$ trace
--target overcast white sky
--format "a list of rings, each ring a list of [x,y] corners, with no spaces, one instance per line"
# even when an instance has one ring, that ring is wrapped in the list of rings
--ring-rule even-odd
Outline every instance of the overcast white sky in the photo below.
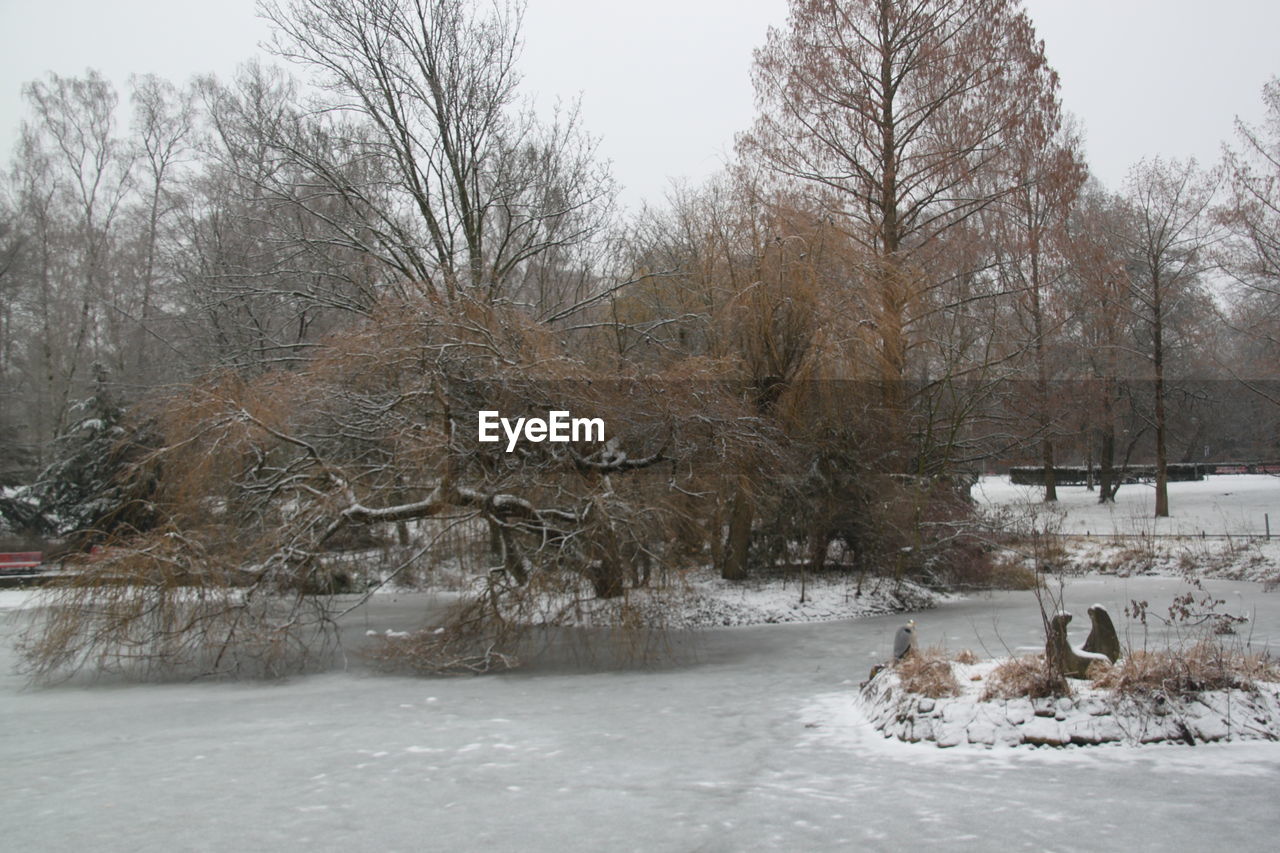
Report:
[[[785,24],[787,0],[529,0],[525,21],[525,92],[538,95],[540,105],[581,94],[585,124],[598,137],[630,204],[659,200],[672,177],[700,180],[718,168],[732,147],[733,134],[749,125],[753,109],[749,70],[752,49],[763,41],[767,26]],[[1237,114],[1251,121],[1261,116],[1260,91],[1267,78],[1280,73],[1280,3],[1275,0],[1025,0],[1051,61],[1061,74],[1064,103],[1083,120],[1091,164],[1101,179],[1115,186],[1133,161],[1154,154],[1215,160]],[[12,149],[24,111],[21,84],[50,71],[69,76],[96,67],[123,87],[130,72],[153,72],[177,81],[208,70],[227,77],[238,63],[254,55],[268,31],[255,14],[253,0],[0,0],[0,160]]]

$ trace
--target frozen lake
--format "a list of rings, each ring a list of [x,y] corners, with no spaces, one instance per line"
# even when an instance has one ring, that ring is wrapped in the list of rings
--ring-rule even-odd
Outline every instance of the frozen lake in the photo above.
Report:
[[[211,850],[496,850],[579,851],[905,850],[936,842],[949,850],[1265,850],[1280,830],[1280,744],[990,751],[889,743],[865,726],[851,702],[870,665],[888,654],[891,634],[905,616],[850,621],[724,629],[679,642],[684,660],[644,670],[601,671],[545,666],[501,676],[425,679],[379,675],[358,667],[276,683],[63,686],[31,690],[13,673],[9,643],[0,652],[0,784],[5,792],[3,846],[13,850],[142,851]],[[917,615],[921,642],[994,655],[1041,645],[1038,617],[1029,592],[962,599]],[[1185,585],[1161,578],[1086,578],[1071,582],[1067,602],[1081,624],[1085,607],[1098,600],[1109,605],[1124,633],[1123,602],[1143,597],[1159,612]],[[1280,642],[1280,593],[1263,593],[1257,584],[1207,581],[1231,611],[1251,611],[1254,646]],[[415,596],[384,597],[352,624],[352,633],[411,626],[423,606]]]

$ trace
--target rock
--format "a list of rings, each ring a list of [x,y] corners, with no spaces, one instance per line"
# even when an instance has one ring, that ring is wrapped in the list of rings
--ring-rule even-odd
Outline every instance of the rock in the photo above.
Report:
[[[949,724],[944,724],[936,733],[936,742],[939,747],[950,747],[959,745],[967,742],[965,727],[960,724],[953,723]]]
[[[1101,740],[1091,718],[1085,717],[1078,717],[1071,720],[1065,727],[1066,733],[1072,743],[1082,745],[1098,744]]]
[[[996,727],[990,723],[985,721],[976,721],[971,723],[967,730],[967,738],[970,743],[992,746],[996,742],[997,732]]]
[[[1168,739],[1168,735],[1161,726],[1152,726],[1144,729],[1138,736],[1138,743],[1145,744],[1157,743]]]
[[[1022,742],[1022,734],[1020,728],[1003,728],[998,730],[998,738],[1001,745],[1008,746],[1016,746]]]
[[[934,711],[936,702],[931,698],[926,697],[921,699],[920,698],[917,708],[918,712],[922,714],[928,714]]]
[[[934,729],[934,725],[932,719],[922,719],[916,721],[915,732],[917,736],[917,740],[922,740],[924,741],[933,740],[935,736]]]
[[[1025,698],[1020,698],[1007,701],[1005,705],[1005,714],[1008,721],[1015,725],[1020,725],[1030,718],[1034,716],[1034,712],[1031,701]]]
[[[1125,740],[1124,733],[1120,726],[1114,718],[1108,716],[1100,717],[1095,720],[1095,730],[1098,736],[1099,742],[1116,742]]]
[[[1022,739],[1024,743],[1035,745],[1058,746],[1064,745],[1067,741],[1063,736],[1060,724],[1053,720],[1038,716],[1031,720],[1022,727]]]
[[[976,708],[972,704],[957,702],[946,702],[941,708],[941,718],[946,724],[957,723],[963,727],[973,720],[976,714]]]
[[[1192,733],[1197,739],[1207,742],[1213,742],[1226,739],[1230,736],[1230,729],[1225,720],[1214,713],[1189,721],[1188,725]]]

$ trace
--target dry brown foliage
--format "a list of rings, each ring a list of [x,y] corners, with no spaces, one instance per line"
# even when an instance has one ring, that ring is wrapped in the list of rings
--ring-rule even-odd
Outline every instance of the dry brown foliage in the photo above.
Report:
[[[143,670],[246,671],[236,660],[257,660],[264,672],[281,672],[317,630],[326,637],[349,602],[334,604],[329,596],[411,576],[431,561],[452,561],[473,578],[494,580],[433,633],[396,647],[418,655],[417,669],[481,671],[511,664],[533,625],[579,624],[569,609],[583,599],[618,601],[680,569],[737,556],[742,574],[763,564],[820,565],[835,543],[863,569],[923,573],[954,543],[972,511],[950,485],[880,471],[868,441],[878,425],[848,388],[813,381],[835,358],[821,329],[832,312],[804,241],[782,242],[763,252],[754,280],[725,299],[715,331],[730,343],[701,356],[678,353],[645,363],[572,336],[512,305],[465,298],[394,297],[329,339],[313,356],[286,369],[210,374],[158,404],[154,418],[160,439],[137,470],[155,481],[156,530],[115,538],[109,555],[63,587],[51,589],[26,646],[29,668],[38,675],[139,660]],[[524,442],[513,451],[477,439],[477,413],[484,408],[519,417],[560,410],[606,419],[606,441]],[[335,582],[343,550],[366,566],[394,536],[404,565],[362,577],[358,588]],[[662,615],[620,607],[616,616],[628,626],[660,624]],[[453,529],[470,531],[468,554],[441,552]],[[649,645],[647,631],[620,632],[621,645]],[[939,542],[922,533],[923,521],[939,522]],[[725,535],[737,526],[742,543]]]
[[[967,563],[959,566],[950,575],[955,586],[962,588],[1023,590],[1030,590],[1036,587],[1038,579],[1034,570],[1026,565],[1025,561],[1018,555],[1005,554],[994,558],[982,552],[981,559],[976,557]]]
[[[952,663],[945,651],[938,647],[931,647],[923,650],[918,649],[895,664],[894,670],[898,676],[903,689],[908,692],[934,698],[957,696],[961,691],[961,686],[953,671]]]
[[[1070,695],[1070,689],[1065,679],[1053,673],[1047,665],[1043,655],[1012,658],[999,664],[988,677],[981,699],[987,701],[994,699],[1011,699],[1023,697],[1041,698]]]
[[[68,560],[70,571],[42,589],[36,618],[19,637],[18,647],[24,671],[36,681],[47,682],[74,674],[83,667],[135,677],[156,678],[225,675],[276,676],[304,668],[311,662],[325,657],[334,639],[333,626],[321,600],[305,594],[304,589],[282,590],[268,585],[279,580],[247,570],[243,551],[236,555],[224,549],[208,549],[201,541],[166,528]]]
[[[589,585],[568,575],[539,574],[523,585],[513,584],[496,572],[485,579],[485,588],[463,597],[435,624],[407,635],[379,637],[367,655],[384,669],[438,675],[494,672],[518,667],[526,656],[591,665],[631,666],[668,658],[673,652],[663,628],[662,613],[654,611],[642,593],[602,603],[592,595]],[[607,617],[598,625],[584,611],[597,614],[607,610]],[[592,626],[582,631],[579,625]]]
[[[974,652],[968,649],[964,649],[957,653],[953,657],[953,661],[960,664],[971,665],[978,662],[978,657]]]
[[[1122,695],[1138,695],[1158,693],[1170,696],[1185,696],[1204,691],[1233,689],[1252,690],[1258,681],[1280,682],[1280,664],[1267,655],[1249,654],[1206,639],[1184,650],[1168,649],[1153,651],[1135,651],[1111,666],[1090,670],[1094,686],[1111,690]]]

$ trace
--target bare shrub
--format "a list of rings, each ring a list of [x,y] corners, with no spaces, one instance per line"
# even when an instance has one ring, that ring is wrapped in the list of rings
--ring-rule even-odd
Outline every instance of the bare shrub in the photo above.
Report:
[[[1006,544],[1010,561],[1021,565],[1031,572],[1033,576],[1046,574],[1065,575],[1075,571],[1075,560],[1055,530],[1048,533],[1011,541]],[[1056,516],[1046,516],[1056,523]]]
[[[1002,554],[983,563],[974,564],[972,573],[961,573],[955,576],[956,586],[982,589],[998,589],[1024,591],[1034,589],[1038,582],[1037,575],[1021,556],[1014,554]]]
[[[967,665],[977,664],[978,660],[977,655],[972,651],[968,649],[964,649],[957,653],[953,657],[953,661],[960,664]]]
[[[981,699],[986,702],[993,699],[1044,698],[1070,695],[1070,689],[1065,679],[1049,667],[1043,655],[1010,658],[998,665],[988,677]]]
[[[895,664],[894,668],[905,691],[933,698],[956,696],[961,692],[961,686],[953,671],[952,663],[940,647],[932,647],[922,650],[918,649]]]

